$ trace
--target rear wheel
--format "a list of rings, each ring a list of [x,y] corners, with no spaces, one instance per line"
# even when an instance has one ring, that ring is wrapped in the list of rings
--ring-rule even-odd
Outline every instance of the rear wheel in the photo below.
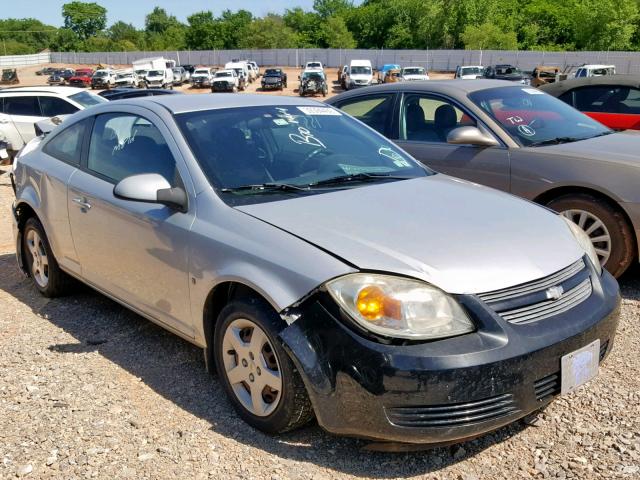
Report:
[[[607,201],[588,194],[572,194],[559,197],[547,203],[548,207],[558,212],[575,223],[586,232],[591,240],[602,265],[614,276],[618,277],[624,273],[630,265],[635,257],[635,240],[632,230],[621,211]]]
[[[33,280],[36,287],[44,296],[50,298],[64,295],[68,292],[73,280],[64,272],[60,268],[54,256],[43,228],[41,224],[36,218],[32,217],[27,220],[23,232],[23,250],[25,254],[26,266],[30,275]]]
[[[226,306],[219,315],[214,336],[214,351],[219,378],[229,398],[240,416],[253,427],[272,434],[285,432],[302,426],[313,418],[313,411],[302,380],[291,360],[278,342],[276,335],[281,320],[269,305],[258,299],[248,299],[240,301],[235,301]]]

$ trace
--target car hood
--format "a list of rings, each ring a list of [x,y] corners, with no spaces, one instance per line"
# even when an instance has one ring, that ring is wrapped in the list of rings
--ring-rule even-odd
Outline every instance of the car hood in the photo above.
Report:
[[[387,272],[419,278],[451,293],[481,293],[513,286],[549,275],[569,265],[584,255],[569,229],[560,217],[532,203],[492,189],[439,174],[428,177],[366,186],[280,201],[242,206],[236,208],[305,240],[362,270]]]
[[[640,131],[628,130],[623,132],[619,132],[607,135],[579,141],[555,145],[540,147],[527,147],[527,150],[547,154],[576,157],[595,161],[633,166],[640,166],[640,135]]]

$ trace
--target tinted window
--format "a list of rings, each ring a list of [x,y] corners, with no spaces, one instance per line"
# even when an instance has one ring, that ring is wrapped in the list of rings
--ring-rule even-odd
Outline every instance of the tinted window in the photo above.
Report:
[[[82,142],[86,129],[86,122],[82,121],[65,129],[59,133],[47,143],[43,149],[44,152],[58,159],[72,164],[79,165],[81,156]]]
[[[444,99],[415,94],[410,94],[405,96],[402,109],[400,129],[400,139],[409,141],[446,142],[449,131],[462,126],[475,126],[476,122],[457,107]]]
[[[157,173],[163,176],[173,185],[177,185],[175,161],[160,131],[150,122],[145,118],[129,114],[105,114],[97,117],[92,134],[87,165],[89,169],[117,183],[124,178],[132,175],[146,173]]]
[[[13,96],[7,96],[5,99],[5,113],[12,115],[31,116],[41,116],[40,108],[37,96],[27,96],[23,97]]]
[[[595,112],[622,113],[636,114],[640,113],[640,90],[631,87],[613,86],[603,86],[605,85],[579,88],[573,91],[575,105],[580,111]]]
[[[87,92],[80,92],[70,96],[69,98],[81,105],[82,107],[87,108],[91,106],[106,102],[107,100],[97,95],[92,94]]]
[[[61,98],[55,97],[47,97],[43,96],[39,98],[40,104],[43,116],[48,117],[52,117],[58,115],[63,115],[75,113],[79,109]]]
[[[383,134],[385,134],[387,125],[392,114],[394,95],[376,95],[374,96],[366,96],[348,100],[339,104],[339,108]]]

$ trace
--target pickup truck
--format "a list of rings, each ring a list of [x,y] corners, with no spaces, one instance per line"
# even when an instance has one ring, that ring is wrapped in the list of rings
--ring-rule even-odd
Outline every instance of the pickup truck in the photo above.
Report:
[[[69,78],[68,82],[70,86],[81,88],[86,88],[91,86],[92,77],[94,73],[94,70],[90,68],[81,68],[76,70],[74,76]]]
[[[237,92],[240,86],[239,82],[239,78],[235,70],[231,69],[224,69],[218,71],[215,73],[211,82],[211,92]]]
[[[266,69],[264,73],[261,82],[262,91],[263,90],[273,89],[282,90],[287,87],[287,75],[282,69],[278,68],[273,68],[269,69]]]

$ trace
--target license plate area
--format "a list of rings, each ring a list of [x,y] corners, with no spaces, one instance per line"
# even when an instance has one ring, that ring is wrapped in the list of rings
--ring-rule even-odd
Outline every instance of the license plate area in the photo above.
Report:
[[[582,348],[567,354],[561,358],[561,396],[572,392],[597,376],[599,366],[600,340],[598,339]]]

